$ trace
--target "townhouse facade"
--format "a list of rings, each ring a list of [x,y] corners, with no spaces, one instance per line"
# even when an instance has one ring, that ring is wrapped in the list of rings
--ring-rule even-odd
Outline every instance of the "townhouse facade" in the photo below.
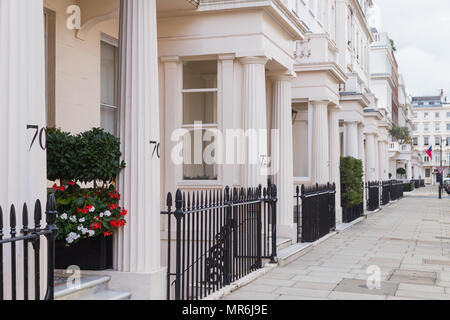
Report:
[[[424,165],[424,178],[427,184],[435,185],[437,182],[437,175],[441,166],[441,147],[442,149],[442,165],[445,169],[444,174],[444,179],[448,174],[447,168],[450,164],[450,138],[448,133],[450,129],[450,105],[446,101],[443,89],[441,95],[429,96],[412,97],[412,106],[413,112],[412,116],[413,128],[413,145],[415,150],[421,155]],[[426,152],[431,146],[432,150],[432,158]]]
[[[244,1],[222,0],[35,0],[3,0],[0,4],[0,70],[0,82],[2,110],[0,145],[9,156],[0,158],[0,172],[4,182],[0,187],[0,204],[5,207],[13,203],[44,201],[48,184],[46,177],[45,127],[56,127],[76,133],[100,126],[121,139],[123,157],[127,166],[117,181],[123,204],[130,212],[127,226],[114,237],[114,271],[108,272],[126,289],[135,292],[137,298],[165,299],[166,260],[168,235],[167,223],[161,215],[168,192],[218,189],[226,186],[253,187],[272,181],[278,188],[277,226],[279,238],[297,239],[297,228],[293,213],[294,189],[300,185],[337,183],[336,223],[342,223],[342,209],[340,205],[340,157],[347,156],[362,160],[365,168],[365,181],[387,180],[390,168],[389,131],[393,123],[408,126],[410,110],[404,85],[398,83],[398,71],[393,67],[395,80],[371,71],[375,39],[367,21],[372,0],[286,0]],[[258,137],[254,144],[242,143],[234,147],[229,162],[195,160],[194,136],[216,131],[210,139],[216,141],[228,130],[233,130],[230,140],[244,141],[246,137],[232,134],[256,129]],[[37,138],[42,144],[32,144],[33,136],[27,128],[31,125],[38,128]],[[388,96],[381,82],[393,82],[394,89]],[[407,165],[419,172],[422,164],[405,159]],[[175,149],[186,161],[173,161]],[[154,141],[161,149],[156,155],[149,141]],[[81,20],[77,27],[77,9]]]

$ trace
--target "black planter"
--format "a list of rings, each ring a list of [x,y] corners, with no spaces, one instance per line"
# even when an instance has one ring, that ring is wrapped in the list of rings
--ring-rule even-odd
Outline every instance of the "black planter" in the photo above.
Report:
[[[62,240],[56,242],[55,257],[55,265],[56,269],[66,269],[70,266],[77,266],[82,270],[92,270],[96,271],[100,270],[104,270],[112,268],[112,237],[99,236],[99,237],[90,238],[81,240],[77,243],[73,244],[68,247],[66,246],[66,242]]]

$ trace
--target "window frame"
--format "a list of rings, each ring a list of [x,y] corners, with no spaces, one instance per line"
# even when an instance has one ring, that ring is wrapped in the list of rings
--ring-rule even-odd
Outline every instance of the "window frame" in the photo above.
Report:
[[[208,88],[188,89],[184,89],[184,67],[183,63],[181,63],[181,109],[182,117],[181,128],[189,131],[191,135],[195,131],[200,129],[196,123],[190,124],[184,124],[184,98],[185,94],[200,93],[216,93],[216,123],[202,123],[201,128],[202,131],[206,131],[209,129],[213,129],[218,130],[220,127],[219,111],[220,107],[219,105],[220,97],[220,81],[219,79],[221,74],[220,71],[220,60],[216,59],[197,59],[195,60],[185,60],[181,62],[184,62],[204,62],[213,61],[217,62],[216,84],[216,88]],[[201,184],[203,185],[208,184],[220,184],[220,169],[217,163],[213,165],[216,175],[215,179],[186,179],[185,177],[184,168],[185,164],[181,164],[181,170],[180,185]],[[184,140],[183,142],[183,154],[184,152]]]
[[[115,111],[115,130],[114,135],[117,137],[119,133],[119,115],[120,117],[119,108],[118,93],[119,87],[118,89],[119,73],[119,40],[113,37],[103,33],[101,33],[100,42],[100,49],[101,51],[102,42],[112,46],[116,48],[116,54],[115,58],[116,60],[115,69],[116,67],[115,74],[115,85],[116,91],[114,99],[116,105],[111,105],[103,102],[101,95],[101,83],[100,86],[100,127],[101,125],[101,116],[103,108],[114,109]],[[101,69],[100,71],[100,83],[101,81]],[[100,54],[100,65],[101,63],[101,52]]]
[[[44,8],[44,37],[45,59],[45,84],[46,106],[45,104],[46,112],[46,127],[56,127],[56,12],[47,8]]]

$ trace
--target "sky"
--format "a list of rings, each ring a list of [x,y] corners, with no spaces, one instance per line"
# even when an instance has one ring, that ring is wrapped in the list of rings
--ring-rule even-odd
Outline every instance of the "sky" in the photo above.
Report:
[[[374,5],[368,22],[380,31],[389,33],[390,38],[394,40],[397,50],[395,54],[398,62],[400,71],[403,75],[408,93],[412,95],[439,95],[442,88],[450,100],[450,0],[373,0]]]

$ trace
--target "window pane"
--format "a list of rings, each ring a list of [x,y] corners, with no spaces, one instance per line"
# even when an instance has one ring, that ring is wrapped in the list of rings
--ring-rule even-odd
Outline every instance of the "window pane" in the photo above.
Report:
[[[217,72],[218,66],[217,61],[193,61],[191,62],[185,62],[183,65],[183,89],[192,89],[217,88]]]
[[[201,146],[196,150],[195,138],[196,136],[195,131],[192,131],[184,136],[184,147],[183,151],[184,155],[183,176],[183,180],[217,180],[217,168],[215,164],[208,164],[204,161],[206,160],[210,163],[214,162],[213,159],[205,159],[204,154],[205,149],[209,146],[208,150],[211,150],[211,145],[214,145],[215,139],[211,141],[203,141],[205,130],[202,130],[201,134],[198,134],[200,130],[198,130],[197,134],[202,137],[198,144]],[[215,151],[212,151],[210,156],[214,158],[216,156]],[[200,164],[195,164],[197,162]],[[195,160],[200,159],[197,161]]]
[[[217,123],[217,92],[206,92],[204,93],[184,93],[183,96],[184,103],[183,114],[183,124],[192,124],[196,121],[208,124],[213,124]]]
[[[103,107],[102,105],[101,110],[101,127],[113,135],[116,135],[116,113],[117,109],[108,107]]]
[[[116,106],[116,65],[117,47],[101,41],[101,103]]]

